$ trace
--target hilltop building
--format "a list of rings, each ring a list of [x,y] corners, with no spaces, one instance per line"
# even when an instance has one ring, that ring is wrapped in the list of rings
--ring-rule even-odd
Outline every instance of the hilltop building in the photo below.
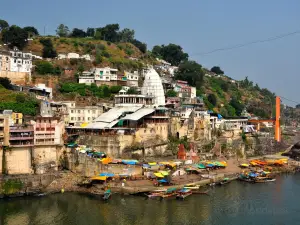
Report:
[[[23,84],[31,80],[32,61],[33,55],[30,53],[25,53],[21,51],[20,51],[15,47],[13,50],[9,51],[0,51],[0,77],[5,77],[9,78],[12,82],[12,83]]]

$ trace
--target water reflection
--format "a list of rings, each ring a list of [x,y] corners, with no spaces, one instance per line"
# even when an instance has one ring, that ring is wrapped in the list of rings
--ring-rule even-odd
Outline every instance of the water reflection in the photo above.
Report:
[[[101,224],[105,225],[118,224],[127,225],[142,224],[146,225],[161,224],[202,224],[206,225],[217,224],[231,224],[229,225],[242,224],[296,224],[295,221],[300,221],[299,205],[300,197],[299,193],[300,179],[300,175],[293,175],[289,176],[283,176],[278,178],[278,183],[262,184],[253,184],[234,182],[222,187],[216,187],[211,190],[211,196],[195,195],[183,201],[178,201],[174,199],[160,201],[152,200],[146,200],[142,197],[125,196],[113,195],[113,198],[107,203],[102,202],[100,198],[93,197],[71,193],[57,194],[39,198],[30,197],[5,200],[0,200],[0,224],[13,225],[62,225]]]

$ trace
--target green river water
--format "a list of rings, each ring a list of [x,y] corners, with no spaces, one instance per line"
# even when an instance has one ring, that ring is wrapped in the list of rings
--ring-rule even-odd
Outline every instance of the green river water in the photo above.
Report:
[[[211,189],[210,196],[198,195],[193,195],[182,201],[172,199],[160,201],[154,200],[147,200],[143,197],[135,196],[129,196],[113,195],[109,202],[103,202],[100,198],[72,193],[57,194],[41,197],[28,197],[0,200],[0,225],[83,225],[103,224],[108,225],[118,224],[129,225],[141,224],[150,225],[188,224],[223,225],[285,225],[300,224],[300,174],[278,176],[274,183],[256,184],[252,184],[235,181],[220,187],[215,187]]]

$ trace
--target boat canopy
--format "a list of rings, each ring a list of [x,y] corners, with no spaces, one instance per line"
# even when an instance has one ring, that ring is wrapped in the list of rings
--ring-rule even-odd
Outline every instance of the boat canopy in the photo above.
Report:
[[[159,173],[154,173],[155,176],[161,178],[165,177],[164,176],[163,174]]]
[[[107,173],[103,172],[105,173],[100,173],[99,176],[113,177],[116,176],[112,173]]]
[[[107,177],[105,176],[94,176],[96,177],[92,177],[91,180],[94,181],[92,180],[106,181]]]

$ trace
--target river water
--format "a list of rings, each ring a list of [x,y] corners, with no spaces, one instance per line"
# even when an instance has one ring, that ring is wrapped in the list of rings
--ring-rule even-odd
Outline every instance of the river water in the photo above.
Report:
[[[172,199],[160,201],[154,200],[147,200],[143,197],[113,195],[109,202],[102,202],[98,197],[94,197],[72,193],[57,194],[41,197],[28,197],[0,200],[0,225],[83,225],[103,224],[108,225],[118,224],[127,225],[135,225],[139,224],[152,225],[186,224],[223,225],[285,225],[300,224],[300,174],[294,175],[278,176],[276,182],[272,183],[258,184],[252,184],[235,181],[221,187],[214,187],[210,192],[212,196],[197,195],[193,195],[182,201]]]

